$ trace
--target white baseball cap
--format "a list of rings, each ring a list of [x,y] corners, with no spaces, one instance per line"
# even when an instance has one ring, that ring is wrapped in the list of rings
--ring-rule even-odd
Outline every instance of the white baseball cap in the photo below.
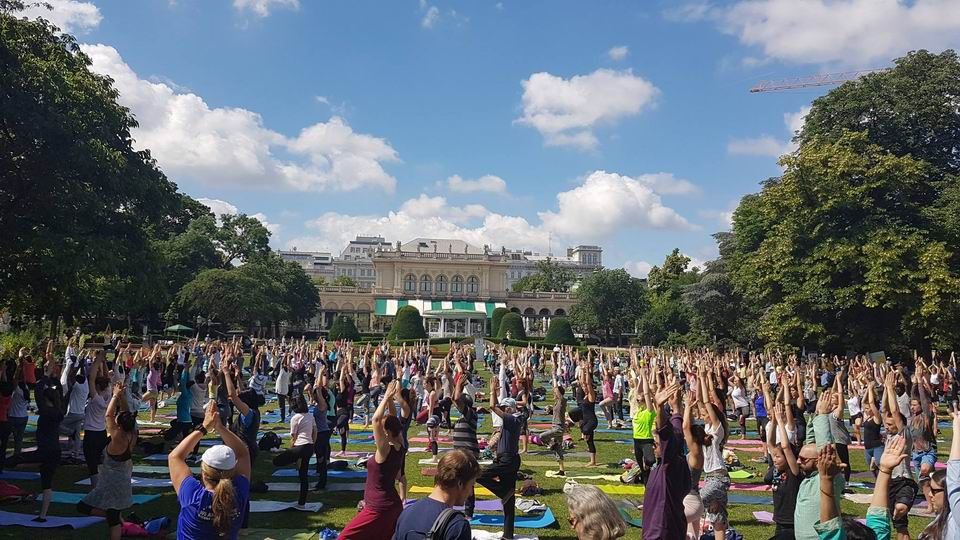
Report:
[[[203,454],[201,460],[209,466],[219,470],[231,470],[237,465],[237,458],[233,450],[229,447],[225,445],[216,445],[206,450]]]
[[[511,398],[505,398],[499,401],[499,407],[503,408],[512,409],[516,409],[517,403],[515,399]]]

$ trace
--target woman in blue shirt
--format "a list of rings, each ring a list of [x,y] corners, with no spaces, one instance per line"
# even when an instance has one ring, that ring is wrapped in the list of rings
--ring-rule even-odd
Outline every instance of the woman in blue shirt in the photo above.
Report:
[[[170,476],[180,507],[177,532],[178,540],[218,540],[223,539],[234,540],[238,538],[245,508],[249,500],[251,464],[246,444],[236,435],[224,426],[219,417],[215,402],[210,402],[206,408],[203,424],[184,438],[168,457]],[[205,451],[201,459],[201,480],[197,480],[191,473],[185,458],[205,434],[212,430],[217,432],[226,444],[214,446]]]

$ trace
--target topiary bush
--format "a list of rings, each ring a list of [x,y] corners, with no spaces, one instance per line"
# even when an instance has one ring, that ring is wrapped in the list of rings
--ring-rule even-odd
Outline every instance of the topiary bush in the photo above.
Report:
[[[548,344],[571,345],[576,345],[577,341],[572,330],[569,320],[564,317],[556,317],[550,320],[550,325],[547,333],[543,341]]]
[[[388,340],[393,341],[397,340],[424,339],[427,337],[422,318],[417,308],[408,305],[401,308],[397,311],[393,325],[388,336]]]
[[[499,332],[499,328],[501,323],[502,317],[506,314],[510,312],[507,308],[503,307],[496,307],[492,313],[492,318],[490,328],[489,328],[491,336],[498,336]]]
[[[500,322],[497,337],[504,340],[509,332],[511,340],[527,340],[521,315],[511,312],[503,315]]]
[[[341,315],[336,317],[328,334],[328,339],[332,341],[345,340],[355,341],[360,339],[360,334],[356,327],[353,318]]]

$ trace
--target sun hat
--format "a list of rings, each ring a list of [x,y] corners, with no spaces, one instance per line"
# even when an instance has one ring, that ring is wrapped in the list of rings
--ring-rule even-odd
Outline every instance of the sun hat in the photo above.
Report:
[[[209,466],[219,470],[231,470],[237,465],[237,458],[233,450],[229,447],[225,445],[216,445],[206,450],[202,456],[201,461]]]

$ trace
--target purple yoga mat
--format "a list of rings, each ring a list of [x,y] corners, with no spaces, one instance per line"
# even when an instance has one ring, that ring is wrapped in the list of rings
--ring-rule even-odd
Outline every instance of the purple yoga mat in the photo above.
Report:
[[[498,499],[494,499],[492,500],[476,500],[475,511],[480,512],[503,512],[502,500]],[[419,499],[407,499],[404,504],[405,507],[414,503]],[[465,508],[462,506],[458,506],[454,508],[461,511]]]

